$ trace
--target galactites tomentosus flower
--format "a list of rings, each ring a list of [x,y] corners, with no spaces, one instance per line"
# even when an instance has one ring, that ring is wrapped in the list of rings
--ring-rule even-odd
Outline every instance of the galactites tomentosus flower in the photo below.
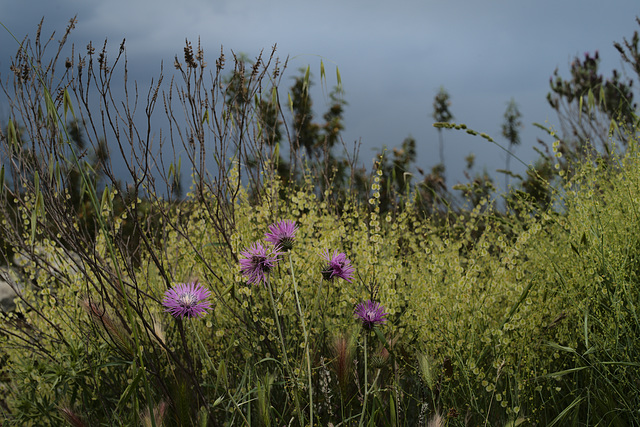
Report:
[[[257,284],[266,280],[268,273],[276,267],[279,260],[278,256],[280,253],[278,247],[273,248],[267,247],[260,242],[256,242],[239,254],[244,257],[239,260],[241,268],[241,273],[246,277],[249,284]]]
[[[295,235],[298,228],[295,221],[291,220],[282,220],[269,226],[269,232],[265,234],[265,240],[273,244],[277,248],[285,252],[292,249],[295,238]]]
[[[350,283],[355,270],[350,261],[344,253],[339,253],[336,249],[331,255],[329,250],[325,250],[321,255],[326,260],[327,264],[323,268],[322,273],[324,280],[331,280],[337,277],[345,280]]]
[[[386,319],[385,316],[389,314],[384,312],[385,307],[378,303],[370,300],[367,300],[357,305],[354,311],[355,316],[361,321],[364,328],[369,330],[378,325],[382,325],[386,323]]]
[[[203,287],[197,282],[185,283],[176,284],[166,292],[162,304],[166,307],[165,311],[169,312],[175,317],[185,317],[192,318],[202,316],[206,314],[207,310],[211,308],[211,303],[205,300],[210,296],[211,292]]]

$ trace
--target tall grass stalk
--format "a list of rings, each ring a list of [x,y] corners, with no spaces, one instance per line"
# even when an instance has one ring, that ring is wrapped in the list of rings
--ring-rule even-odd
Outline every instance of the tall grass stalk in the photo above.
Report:
[[[284,363],[287,374],[290,378],[292,383],[292,391],[297,414],[299,419],[300,425],[304,425],[304,417],[302,413],[298,391],[297,375],[296,377],[288,360],[287,350],[282,331],[277,308],[274,297],[270,278],[268,276],[265,281],[267,285],[269,295],[273,311],[280,344],[283,355]],[[285,390],[287,381],[285,379]]]
[[[199,347],[204,355],[208,363],[207,372],[215,372],[215,367],[203,342],[200,336],[198,329],[194,323],[190,321],[192,332],[195,337]]]
[[[304,318],[304,314],[302,310],[299,298],[298,289],[293,266],[291,250],[288,251],[291,275],[293,283],[297,309],[300,317],[303,331],[305,348],[305,353],[307,365],[308,384],[309,396],[309,413],[310,425],[313,427],[313,398],[312,375],[309,342],[305,319]]]
[[[364,395],[361,414],[359,422],[359,427],[362,427],[364,422],[364,418],[366,411],[367,401],[369,392],[368,385],[368,353],[367,344],[369,331],[365,330],[364,333],[364,362],[363,360],[364,366]]]

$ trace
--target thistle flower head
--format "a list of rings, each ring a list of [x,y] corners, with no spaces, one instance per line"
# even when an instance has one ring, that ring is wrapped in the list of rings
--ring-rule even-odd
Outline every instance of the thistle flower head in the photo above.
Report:
[[[271,270],[276,267],[279,260],[278,256],[280,253],[277,246],[274,248],[266,247],[260,242],[256,242],[239,254],[244,257],[239,260],[241,268],[241,273],[246,277],[249,284],[257,284],[266,280],[266,277]]]
[[[385,308],[380,304],[370,300],[368,300],[357,305],[354,312],[355,316],[361,321],[364,328],[370,330],[376,326],[385,324],[386,320],[385,316],[389,314],[384,312]]]
[[[203,287],[197,282],[190,283],[184,283],[176,284],[166,292],[162,304],[166,307],[165,311],[170,312],[173,316],[182,318],[185,316],[189,318],[204,316],[207,312],[206,310],[211,308],[211,303],[205,300],[210,296],[211,292]]]
[[[331,280],[337,277],[345,280],[350,283],[355,270],[350,261],[344,253],[339,253],[336,249],[331,255],[327,249],[321,254],[327,263],[322,271],[323,278],[326,280]]]
[[[265,233],[265,240],[273,244],[274,246],[279,248],[283,251],[291,250],[295,239],[295,235],[298,228],[295,221],[291,220],[282,220],[269,226],[269,233]]]

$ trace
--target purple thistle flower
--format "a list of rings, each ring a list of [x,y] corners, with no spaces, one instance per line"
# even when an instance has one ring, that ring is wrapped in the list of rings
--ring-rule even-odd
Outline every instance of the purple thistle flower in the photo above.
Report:
[[[368,300],[357,305],[354,311],[355,316],[361,321],[364,328],[370,330],[377,325],[381,325],[385,324],[387,319],[384,317],[389,314],[384,312],[385,308],[380,304],[370,300]]]
[[[197,317],[207,314],[206,310],[211,308],[211,303],[205,300],[210,296],[211,292],[203,287],[198,282],[192,282],[187,284],[183,283],[177,284],[165,292],[164,299],[162,303],[166,308],[165,312],[170,312],[173,316],[182,318],[185,316],[189,318]]]
[[[344,253],[339,253],[336,249],[331,256],[329,252],[327,249],[322,254],[323,258],[327,261],[327,265],[323,268],[322,273],[324,280],[331,280],[337,277],[341,278],[351,283],[351,279],[355,270],[350,261]]]
[[[291,220],[282,220],[269,226],[269,231],[271,232],[265,234],[265,240],[284,251],[292,249],[297,229],[296,221]]]
[[[239,260],[241,268],[241,273],[246,277],[249,284],[257,284],[265,281],[267,275],[277,264],[279,260],[278,256],[280,253],[277,247],[272,249],[264,246],[261,242],[255,242],[247,249],[241,252],[240,254],[245,257]]]

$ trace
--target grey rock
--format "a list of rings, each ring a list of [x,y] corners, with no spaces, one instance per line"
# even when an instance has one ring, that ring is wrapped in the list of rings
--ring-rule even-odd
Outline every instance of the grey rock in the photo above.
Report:
[[[8,267],[0,267],[0,311],[9,312],[15,310],[15,305],[14,300],[23,287],[20,283],[18,274],[12,269]]]

